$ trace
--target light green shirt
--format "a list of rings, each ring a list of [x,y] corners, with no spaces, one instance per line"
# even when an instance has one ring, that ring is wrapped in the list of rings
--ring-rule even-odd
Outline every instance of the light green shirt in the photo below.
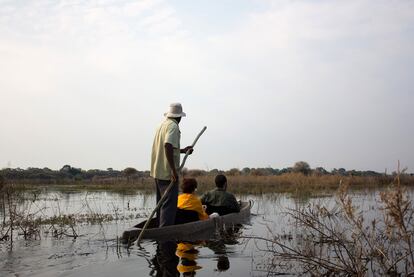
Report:
[[[161,126],[157,129],[153,143],[151,161],[151,171],[150,173],[151,177],[163,180],[171,180],[171,169],[168,162],[165,151],[164,143],[170,143],[173,147],[173,154],[175,166],[178,171],[180,160],[180,132],[178,124],[174,119],[168,118],[161,124]]]

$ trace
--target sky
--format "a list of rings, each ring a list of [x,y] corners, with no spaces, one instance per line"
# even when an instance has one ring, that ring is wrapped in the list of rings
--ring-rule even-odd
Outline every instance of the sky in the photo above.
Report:
[[[0,167],[46,167],[57,170],[66,164],[85,169],[122,169],[129,166],[142,170],[149,170],[153,136],[171,102],[181,102],[187,115],[180,123],[182,146],[190,145],[204,125],[208,128],[196,145],[194,154],[187,160],[186,167],[208,170],[253,167],[283,168],[305,160],[313,168],[321,166],[327,169],[340,168],[394,172],[398,164],[414,173],[414,50],[414,0],[232,0],[160,0],[28,1],[0,0]]]

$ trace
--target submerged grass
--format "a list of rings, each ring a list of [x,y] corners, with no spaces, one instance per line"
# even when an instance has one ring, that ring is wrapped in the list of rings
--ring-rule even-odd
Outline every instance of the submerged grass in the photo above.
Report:
[[[55,210],[52,210],[52,214],[44,212],[50,207],[44,204],[45,199],[37,197],[39,193],[43,192],[44,187],[28,185],[17,185],[10,184],[4,185],[0,188],[0,213],[1,217],[0,230],[0,246],[6,246],[6,249],[12,250],[15,240],[22,238],[25,240],[34,240],[41,239],[43,235],[49,234],[56,238],[71,237],[75,239],[80,236],[81,226],[86,224],[95,225],[100,225],[103,231],[103,223],[115,221],[126,221],[148,216],[145,212],[133,207],[130,207],[128,202],[127,208],[121,213],[119,208],[114,204],[112,213],[103,213],[91,208],[87,197],[87,193],[78,212],[69,214],[62,213],[59,204],[59,195],[53,196],[52,200],[57,200],[57,206]],[[77,189],[83,189],[78,186],[68,185],[62,187],[70,192]]]
[[[333,208],[317,203],[310,203],[305,206],[297,206],[284,212],[290,219],[295,231],[291,233],[276,233],[268,226],[269,237],[246,236],[246,238],[252,238],[256,241],[264,241],[266,245],[257,248],[268,255],[267,269],[268,275],[281,275],[340,276],[414,276],[414,207],[409,195],[401,185],[401,180],[398,174],[393,183],[381,192],[378,202],[378,212],[373,216],[369,216],[366,211],[353,204],[353,198],[348,192],[349,186],[340,182],[336,197],[337,203]]]

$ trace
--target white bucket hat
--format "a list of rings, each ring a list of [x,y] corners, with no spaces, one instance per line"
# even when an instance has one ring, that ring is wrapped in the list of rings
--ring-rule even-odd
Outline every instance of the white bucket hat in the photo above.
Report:
[[[185,114],[182,109],[182,105],[179,103],[171,103],[169,107],[169,111],[163,114],[165,115],[163,116],[176,118],[179,117],[184,117],[186,116],[186,112]]]

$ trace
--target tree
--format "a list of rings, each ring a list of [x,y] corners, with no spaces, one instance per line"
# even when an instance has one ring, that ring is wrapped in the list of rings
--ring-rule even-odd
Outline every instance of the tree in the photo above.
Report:
[[[127,177],[127,181],[129,182],[131,177],[139,172],[135,169],[136,168],[128,167],[124,169],[123,172]]]
[[[253,168],[250,170],[250,175],[255,176],[263,176],[263,171],[259,169]]]
[[[311,171],[311,169],[308,163],[304,161],[299,161],[295,163],[293,167],[293,171],[297,173],[301,173],[305,175],[308,175]]]
[[[286,167],[288,168],[283,168],[280,170],[279,171],[279,175],[285,174],[287,173],[291,173],[293,171],[292,167]]]
[[[69,165],[65,165],[59,170],[62,172],[69,173],[70,169],[71,171],[71,166]]]
[[[185,175],[184,173],[183,175],[191,177],[197,177],[206,175],[206,172],[204,170],[196,169],[190,169],[192,170],[187,170]]]
[[[64,165],[60,170],[60,172],[70,175],[73,177],[77,175],[79,175],[83,172],[82,171],[80,168],[76,168],[69,165]]]
[[[335,168],[330,172],[335,175],[339,175],[343,176],[347,175],[347,173],[346,169],[342,168],[337,169]]]
[[[0,191],[3,187],[4,183],[4,179],[2,175],[0,175]]]
[[[249,175],[251,171],[251,169],[247,167],[246,167],[242,169],[241,172],[242,175]]]
[[[240,170],[237,168],[233,168],[229,170],[226,172],[227,175],[232,176],[236,176],[240,175]]]
[[[322,167],[317,167],[316,169],[315,167],[314,174],[316,174],[317,176],[329,174],[327,170],[326,170]]]
[[[224,171],[216,169],[213,169],[209,171],[209,174],[212,175],[224,174]]]

